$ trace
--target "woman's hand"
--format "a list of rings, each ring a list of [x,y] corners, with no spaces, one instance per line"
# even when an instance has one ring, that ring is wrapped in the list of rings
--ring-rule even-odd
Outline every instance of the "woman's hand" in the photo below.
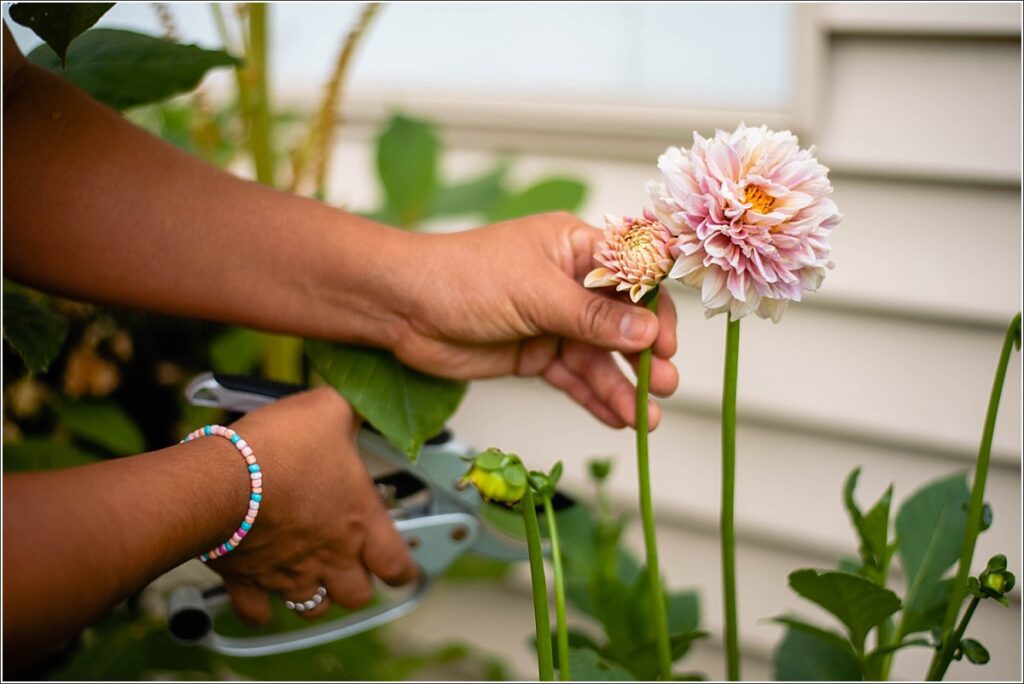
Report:
[[[391,348],[402,361],[431,373],[456,378],[477,378],[507,375],[540,376],[569,395],[599,419],[616,428],[635,423],[635,389],[612,358],[611,350],[621,351],[635,364],[635,353],[653,345],[651,392],[662,397],[673,393],[678,383],[678,372],[670,360],[676,350],[676,323],[674,307],[666,292],[661,294],[657,316],[610,294],[586,290],[580,283],[594,265],[592,256],[602,233],[567,213],[541,214],[465,232],[412,237],[411,248],[395,259],[404,290],[393,298],[401,324]],[[650,413],[652,428],[659,420],[657,406]]]
[[[403,584],[415,578],[418,570],[385,508],[356,450],[355,435],[358,423],[348,403],[332,388],[321,388],[287,398],[248,414],[232,426],[252,447],[265,474],[264,503],[250,533],[235,550],[208,564],[222,576],[235,609],[242,619],[257,626],[271,619],[270,594],[278,594],[284,599],[300,602],[310,599],[321,585],[326,587],[328,600],[301,615],[314,618],[327,610],[330,600],[352,610],[372,599],[372,574],[391,584]]]

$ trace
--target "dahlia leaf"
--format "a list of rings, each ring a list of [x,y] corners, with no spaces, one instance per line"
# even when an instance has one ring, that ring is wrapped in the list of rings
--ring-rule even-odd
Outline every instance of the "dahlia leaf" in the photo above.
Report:
[[[466,391],[466,383],[444,379],[422,373],[401,363],[388,351],[370,347],[338,344],[319,340],[306,340],[305,353],[315,368],[355,409],[360,415],[413,460],[417,459],[421,448],[426,441],[442,431],[447,421],[458,407]]]
[[[801,569],[789,574],[789,584],[797,593],[832,613],[848,628],[852,642],[856,648],[862,648],[868,632],[901,607],[901,603],[896,594],[859,575],[829,570]]]
[[[966,508],[970,497],[965,474],[959,473],[924,486],[903,502],[896,516],[895,527],[898,540],[898,550],[907,585],[903,620],[905,624],[924,624],[923,616],[930,614],[939,598],[937,586],[946,572],[959,558],[967,521]]]
[[[861,668],[850,644],[841,635],[790,618],[785,623],[788,627],[785,636],[773,654],[773,676],[777,681],[859,681],[863,679]]]

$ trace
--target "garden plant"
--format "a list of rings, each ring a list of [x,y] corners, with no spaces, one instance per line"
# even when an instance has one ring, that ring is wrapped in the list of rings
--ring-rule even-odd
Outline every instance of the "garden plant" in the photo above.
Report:
[[[181,388],[194,373],[208,369],[307,384],[331,384],[381,434],[415,460],[426,440],[442,430],[465,396],[466,384],[416,372],[380,349],[259,333],[251,330],[108,309],[45,295],[4,280],[4,471],[70,467],[175,442],[194,424],[217,421],[217,412],[182,403]],[[829,236],[841,219],[826,168],[790,133],[742,125],[706,138],[695,133],[691,148],[669,147],[657,162],[658,177],[646,186],[651,205],[630,216],[610,215],[586,287],[613,287],[637,305],[655,310],[665,278],[699,291],[707,318],[724,313],[727,327],[721,416],[722,480],[720,528],[726,676],[741,678],[734,521],[741,320],[752,313],[779,324],[787,305],[820,288],[832,263]],[[329,201],[346,78],[360,46],[384,12],[377,2],[366,5],[345,41],[313,115],[275,109],[267,70],[271,6],[255,3],[209,7],[224,46],[217,51],[180,43],[171,7],[155,3],[164,36],[93,26],[114,4],[13,4],[10,15],[45,41],[28,56],[159,135],[217,165],[250,173],[258,182]],[[922,485],[894,508],[891,486],[864,512],[855,498],[860,468],[854,469],[840,492],[856,536],[860,557],[839,559],[835,568],[800,568],[788,576],[792,591],[835,616],[840,629],[791,615],[765,616],[786,628],[774,655],[774,674],[779,680],[887,680],[894,656],[903,648],[929,648],[934,656],[924,678],[941,681],[953,659],[984,665],[991,655],[969,632],[971,620],[1005,599],[1016,579],[1001,554],[982,563],[974,558],[975,543],[994,518],[984,496],[994,428],[1010,355],[1021,343],[1020,313],[1009,326],[999,360],[973,478],[961,473]],[[697,591],[674,591],[661,579],[647,444],[651,349],[635,358],[638,509],[645,551],[642,564],[621,542],[628,516],[613,513],[605,489],[612,461],[591,460],[592,502],[557,511],[552,503],[564,468],[560,460],[548,473],[529,468],[532,455],[507,453],[492,445],[469,460],[461,486],[475,487],[490,505],[516,510],[529,550],[535,633],[531,636],[540,680],[701,679],[679,663],[703,632]],[[502,664],[457,643],[429,651],[398,651],[379,629],[306,652],[254,659],[228,658],[172,642],[148,590],[88,631],[41,674],[61,679],[120,679],[162,674],[293,679],[404,679],[434,668],[471,668],[472,676],[499,679],[508,675]],[[367,216],[404,229],[425,229],[456,216],[491,221],[581,207],[587,187],[575,178],[551,177],[521,188],[508,182],[508,158],[477,178],[452,182],[440,170],[444,150],[439,129],[410,115],[394,114],[376,137],[376,169],[383,204]],[[503,578],[505,565],[469,560],[451,572],[450,582]],[[195,88],[215,68],[234,72],[234,90],[226,99]],[[301,621],[279,605],[268,631],[295,629]],[[890,588],[894,558],[907,583],[902,597]],[[226,615],[221,631],[242,633],[250,629]],[[569,625],[569,605],[588,623],[585,629]]]

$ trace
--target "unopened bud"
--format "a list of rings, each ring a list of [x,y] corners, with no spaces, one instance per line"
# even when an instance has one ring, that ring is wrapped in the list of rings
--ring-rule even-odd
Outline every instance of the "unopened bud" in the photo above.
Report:
[[[509,505],[517,504],[526,493],[527,481],[527,472],[518,456],[502,452],[492,448],[476,456],[473,460],[470,469],[458,480],[457,487],[462,488],[472,485],[477,489],[484,500]]]

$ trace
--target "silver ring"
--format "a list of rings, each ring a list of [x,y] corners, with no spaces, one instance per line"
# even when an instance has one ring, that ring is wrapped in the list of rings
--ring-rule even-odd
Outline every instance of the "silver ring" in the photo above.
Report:
[[[327,589],[323,586],[319,586],[315,594],[309,599],[305,601],[295,602],[288,600],[285,601],[285,607],[299,613],[311,610],[322,603],[327,594]]]

